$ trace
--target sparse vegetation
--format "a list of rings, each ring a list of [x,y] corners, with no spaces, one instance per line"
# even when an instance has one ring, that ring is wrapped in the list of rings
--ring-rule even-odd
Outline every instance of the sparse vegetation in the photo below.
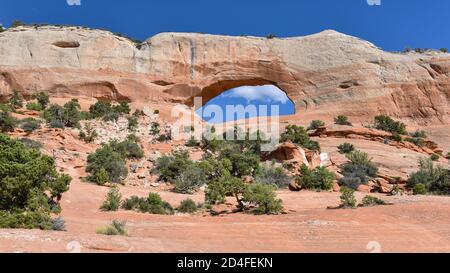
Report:
[[[20,121],[20,128],[24,130],[27,133],[32,133],[32,132],[41,128],[41,122],[33,118],[26,118]]]
[[[285,169],[281,167],[277,167],[273,164],[269,166],[267,165],[263,165],[259,167],[256,173],[255,178],[255,182],[261,184],[270,185],[277,188],[286,188],[289,183],[291,182],[292,178],[286,171]]]
[[[320,120],[312,120],[308,128],[308,132],[310,130],[316,130],[324,126],[325,126],[325,122],[324,122]]]
[[[198,205],[191,199],[186,199],[181,202],[179,207],[177,209],[179,212],[184,213],[193,213],[197,212],[198,208]]]
[[[173,214],[173,210],[172,206],[168,203],[162,200],[159,194],[154,193],[150,193],[147,198],[141,198],[136,196],[132,196],[131,198],[124,200],[121,207],[126,210],[133,210],[138,211],[143,213],[160,214]]]
[[[14,140],[0,133],[0,228],[29,228],[52,229],[52,224],[50,216],[51,212],[60,212],[59,202],[63,193],[67,191],[71,180],[70,176],[57,173],[54,159],[42,154],[36,149],[30,149],[18,140]]]
[[[155,136],[158,135],[159,135],[160,131],[160,124],[156,122],[152,122],[151,125],[150,134]]]
[[[23,143],[27,148],[33,149],[37,149],[37,150],[41,149],[43,145],[39,142],[28,138],[22,138],[18,140]]]
[[[98,135],[97,131],[94,129],[91,123],[86,123],[84,127],[84,130],[81,130],[79,133],[79,138],[87,143],[93,143],[98,136]]]
[[[257,207],[251,211],[257,215],[265,214],[279,214],[283,209],[282,203],[281,199],[277,199],[274,191],[274,187],[269,185],[259,184],[254,184],[247,187],[249,188],[245,190],[243,196],[242,201],[250,204]]]
[[[9,103],[13,110],[14,109],[18,109],[23,107],[23,99],[19,92],[17,90],[13,90],[9,100]]]
[[[406,129],[406,125],[403,123],[396,121],[394,121],[391,117],[384,115],[380,115],[375,117],[375,122],[374,126],[376,129],[385,131],[400,135],[407,135]]]
[[[40,111],[44,110],[40,104],[35,102],[31,102],[26,104],[26,108],[27,110],[40,112]]]
[[[335,124],[340,125],[352,126],[352,123],[349,121],[347,116],[343,115],[341,115],[337,116],[334,120]]]
[[[346,155],[347,159],[351,162],[346,163],[341,166],[342,174],[345,176],[339,180],[339,184],[356,190],[361,184],[367,184],[370,179],[376,177],[378,173],[378,169],[372,162],[368,154],[360,151],[356,151]]]
[[[106,145],[96,150],[96,152],[89,155],[87,159],[87,163],[86,171],[91,174],[88,178],[89,181],[96,183],[98,183],[98,177],[101,176],[100,172],[106,171],[108,175],[110,182],[115,183],[120,183],[125,179],[128,174],[128,168],[127,170],[125,159],[109,145]]]
[[[175,151],[170,155],[166,155],[162,156],[156,160],[155,166],[153,172],[159,175],[159,180],[169,182],[174,182],[178,175],[182,173],[195,163],[189,159],[189,154],[185,151]]]
[[[80,107],[79,103],[77,99],[73,99],[62,106],[54,104],[44,111],[43,115],[44,119],[48,122],[51,127],[56,128],[62,128],[66,127],[79,128],[79,122],[81,119]]]
[[[138,124],[138,120],[137,118],[132,116],[133,117],[128,117],[128,130],[133,131],[134,131],[138,128],[139,122]]]
[[[281,136],[281,141],[284,142],[288,142],[288,141],[299,145],[304,148],[317,151],[320,151],[320,146],[318,142],[314,141],[312,141],[307,133],[307,131],[302,127],[294,125],[291,125],[287,126],[285,131]]]
[[[17,119],[13,118],[9,112],[0,111],[0,131],[3,132],[9,132],[14,131],[18,123]]]
[[[324,167],[318,167],[312,170],[309,169],[307,165],[302,165],[301,170],[301,174],[296,179],[296,183],[303,188],[311,190],[317,190],[321,191],[322,190],[326,191],[332,189],[332,183],[335,178],[335,175],[329,171]]]
[[[113,220],[110,225],[107,226],[102,228],[97,229],[97,234],[101,234],[111,236],[119,236],[117,235],[123,236],[127,236],[128,234],[125,227],[126,227],[126,222],[124,221]]]
[[[39,92],[33,96],[33,99],[36,99],[37,103],[37,105],[39,105],[41,110],[43,110],[47,108],[50,102],[48,93],[46,92]]]
[[[100,208],[103,211],[116,211],[119,209],[121,201],[122,196],[121,195],[118,187],[114,187],[110,189],[106,197],[106,200],[105,200]]]
[[[419,161],[420,166],[419,171],[411,174],[409,179],[407,183],[408,188],[413,190],[415,194],[424,194],[429,193],[443,195],[450,195],[450,170],[444,168],[440,166],[435,167],[433,161],[430,159],[423,159]]]
[[[353,189],[346,187],[342,187],[340,191],[341,195],[340,198],[341,202],[340,207],[343,208],[347,209],[350,208],[355,208],[357,205],[357,201],[354,194],[355,191]]]
[[[199,167],[198,164],[193,164],[187,168],[180,173],[175,179],[174,183],[175,187],[174,186],[174,191],[178,193],[188,194],[192,194],[196,192],[199,188],[207,183],[207,178],[204,170]]]
[[[10,26],[11,28],[15,28],[20,26],[24,26],[27,25],[23,22],[19,20],[13,20]]]
[[[364,197],[362,201],[362,206],[367,207],[371,207],[375,206],[386,205],[386,202],[384,200],[368,195]]]
[[[338,149],[339,153],[343,154],[347,154],[351,153],[355,151],[355,148],[353,144],[348,143],[344,143],[340,145],[339,144]]]
[[[432,154],[434,155],[431,155],[430,159],[433,161],[439,161],[440,157],[440,155],[436,154]]]

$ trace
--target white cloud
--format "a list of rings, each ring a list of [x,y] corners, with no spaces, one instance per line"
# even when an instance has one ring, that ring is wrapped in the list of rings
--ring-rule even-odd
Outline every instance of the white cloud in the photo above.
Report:
[[[282,90],[275,86],[271,85],[265,85],[263,86],[244,86],[232,89],[224,93],[222,97],[235,98],[242,98],[246,99],[248,103],[252,101],[260,101],[264,102],[269,103],[279,102],[283,104],[288,103],[289,99],[286,94]]]

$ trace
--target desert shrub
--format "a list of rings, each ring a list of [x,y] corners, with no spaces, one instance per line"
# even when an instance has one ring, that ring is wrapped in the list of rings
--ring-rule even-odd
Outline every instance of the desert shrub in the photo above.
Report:
[[[127,138],[127,139],[121,142],[114,140],[110,141],[109,143],[104,145],[105,146],[109,146],[114,151],[118,153],[125,159],[140,159],[144,157],[144,153],[142,149],[139,144],[135,141],[136,139],[131,138]]]
[[[320,120],[312,120],[308,128],[308,132],[310,130],[316,130],[320,128],[321,127],[325,126],[325,122],[324,122]]]
[[[175,187],[174,186],[174,191],[178,193],[189,194],[196,192],[199,188],[207,183],[207,177],[204,171],[197,164],[193,164],[193,165],[187,168],[180,173],[175,179],[174,183]]]
[[[138,120],[137,118],[132,116],[133,117],[128,117],[128,130],[135,131],[138,127],[139,123],[138,125]]]
[[[39,92],[33,96],[33,99],[36,99],[37,103],[41,106],[42,109],[46,109],[50,102],[48,93],[46,92]]]
[[[341,166],[342,173],[344,177],[339,180],[340,185],[343,185],[356,190],[359,185],[368,183],[369,179],[376,177],[378,173],[378,169],[372,162],[368,154],[360,151],[356,151],[346,155],[347,159],[351,162],[346,163]]]
[[[425,186],[425,192],[430,192],[430,193],[446,195],[450,194],[450,170],[444,168],[440,166],[435,167],[431,159],[423,159],[419,161],[420,166],[419,171],[412,174],[410,176],[407,183],[408,188],[415,189],[418,184],[422,184],[424,186],[418,186],[417,191],[422,193],[421,189]]]
[[[443,53],[447,53],[450,51],[446,48],[440,48],[439,50]]]
[[[231,176],[231,172],[233,168],[231,161],[227,158],[224,158],[220,159],[210,155],[208,155],[203,158],[203,160],[198,163],[198,167],[202,169],[205,174],[207,178],[207,181],[211,181],[217,179],[222,176]]]
[[[0,134],[0,227],[7,228],[32,228],[51,229],[51,224],[50,213],[60,211],[59,204],[62,194],[68,190],[71,179],[71,176],[57,173],[54,159],[48,156],[42,154],[36,149],[27,148],[24,144],[19,141]]]
[[[84,127],[84,130],[81,130],[79,133],[79,138],[87,143],[91,143],[95,141],[95,140],[98,136],[98,134],[97,132],[90,123],[86,123]]]
[[[26,133],[30,133],[41,128],[41,122],[33,118],[26,118],[20,121],[20,128],[24,130]]]
[[[89,112],[92,118],[99,118],[104,116],[112,111],[112,106],[110,102],[103,101],[99,101],[89,107]]]
[[[343,154],[347,154],[351,153],[355,151],[355,148],[353,144],[348,143],[344,143],[340,145],[339,144],[338,149],[339,153]]]
[[[340,199],[341,201],[340,207],[343,208],[355,208],[357,205],[357,201],[354,194],[355,191],[353,189],[346,187],[342,187],[340,191],[341,193]]]
[[[335,178],[335,175],[324,167],[318,167],[312,170],[309,169],[307,165],[302,165],[301,170],[301,175],[296,178],[296,183],[306,189],[313,190],[328,190],[332,189],[332,183]]]
[[[225,202],[227,196],[234,196],[241,207],[243,207],[242,200],[242,195],[247,189],[247,185],[240,179],[235,177],[229,176],[222,176],[214,180],[209,183],[205,193],[205,203],[213,205],[214,204],[221,204]]]
[[[12,107],[10,105],[2,103],[0,103],[0,112],[9,112],[13,111]]]
[[[273,39],[277,37],[273,34],[269,34],[267,35],[266,36],[267,39]]]
[[[196,147],[200,146],[200,142],[196,140],[194,136],[190,136],[192,137],[187,141],[186,146],[189,147]]]
[[[133,112],[133,116],[137,118],[145,115],[144,111],[139,109],[136,109],[134,113]]]
[[[119,209],[122,197],[119,191],[119,188],[115,187],[113,188],[111,188],[107,194],[106,199],[103,203],[100,208],[103,211],[116,211]]]
[[[166,142],[172,140],[172,137],[170,133],[166,133],[168,134],[162,134],[160,135],[155,139],[159,142]]]
[[[80,107],[79,103],[77,99],[73,99],[62,106],[62,107],[56,104],[51,105],[49,108],[44,111],[43,116],[50,125],[51,127],[56,128],[62,128],[66,127],[79,128],[79,122],[81,119]]]
[[[99,185],[103,185],[109,182],[110,180],[108,172],[103,168],[100,168],[100,170],[94,173],[94,174],[92,178],[92,182],[94,182]]]
[[[164,215],[165,214],[173,214],[173,209],[171,205],[167,202],[163,201],[159,194],[155,193],[150,193],[147,198],[141,198],[134,196],[125,200],[122,204],[122,208],[126,210],[135,210],[143,213],[160,214]]]
[[[240,145],[234,143],[230,141],[231,142],[223,142],[222,147],[219,152],[219,156],[218,157],[220,160],[227,159],[232,163],[232,169],[231,171],[232,175],[239,177],[248,176],[253,176],[256,171],[259,167],[260,160],[260,156],[250,151],[242,150]]]
[[[406,129],[406,125],[403,123],[396,121],[394,121],[391,117],[383,115],[380,115],[375,117],[375,121],[374,125],[376,129],[385,131],[390,132],[394,134],[405,135],[407,134]]]
[[[182,201],[177,209],[179,212],[184,213],[195,213],[198,209],[198,205],[191,199],[187,199]]]
[[[56,217],[51,219],[51,229],[55,231],[65,231],[66,229],[66,225],[65,227],[66,222],[63,217]]]
[[[13,118],[9,112],[6,112],[0,111],[0,131],[3,132],[9,132],[14,131],[18,123],[17,119]]]
[[[127,236],[126,226],[126,222],[124,221],[113,220],[110,225],[107,226],[99,229],[98,228],[96,234],[101,234],[111,236],[116,236],[118,235],[123,236]]]
[[[27,25],[23,22],[19,20],[13,20],[10,26],[10,28],[15,28],[20,26],[24,26]]]
[[[382,205],[386,205],[386,202],[384,200],[371,196],[368,195],[364,197],[362,201],[362,205],[365,207],[369,207]]]
[[[160,132],[160,124],[156,122],[152,122],[151,124],[150,133],[152,135],[158,135]]]
[[[253,184],[244,192],[242,201],[251,204],[257,207],[252,212],[259,215],[264,214],[277,214],[282,212],[283,208],[281,199],[277,199],[276,195],[274,190],[275,188],[269,185],[259,184]]]
[[[32,103],[27,103],[26,105],[26,109],[32,111],[39,111],[37,112],[44,110],[44,109],[40,104],[35,102],[30,102]]]
[[[405,141],[412,143],[419,147],[425,146],[424,145],[424,139],[419,137],[407,137],[409,138],[405,138]]]
[[[181,173],[193,165],[193,161],[189,159],[189,154],[185,151],[176,151],[169,155],[164,155],[157,159],[154,167],[153,172],[159,175],[159,180],[169,182],[173,182],[177,177]]]
[[[13,90],[11,95],[9,99],[9,103],[12,108],[14,109],[18,109],[23,107],[23,101],[22,97],[18,91],[17,90]]]
[[[121,115],[126,115],[130,114],[131,110],[128,102],[125,101],[121,101],[119,104],[112,107],[113,112],[115,112]]]
[[[341,115],[337,116],[334,120],[335,124],[339,125],[343,125],[352,126],[352,125],[351,121],[350,123],[347,116],[343,115]]]
[[[413,194],[416,195],[424,195],[428,193],[427,188],[424,184],[418,183],[420,184],[416,184],[413,189]]]
[[[87,162],[86,171],[91,174],[88,178],[89,181],[96,183],[100,172],[107,171],[110,182],[115,183],[120,183],[125,179],[128,174],[128,168],[127,170],[125,159],[109,145],[106,145],[94,151],[96,152],[88,155]]]
[[[307,133],[307,131],[302,127],[294,125],[290,125],[286,127],[285,131],[281,136],[281,142],[285,142],[289,141],[295,144],[297,144],[304,148],[317,151],[320,151],[320,146],[318,142],[314,141],[312,141]]]
[[[425,131],[421,130],[419,130],[415,131],[416,132],[410,134],[411,137],[416,138],[427,138],[427,133]]]
[[[109,112],[103,116],[102,120],[106,122],[117,122],[119,120],[120,116],[121,115],[117,112],[114,111],[110,112]]]
[[[156,109],[155,111],[154,109],[154,114],[156,115],[160,114],[160,111]]]
[[[23,143],[27,148],[34,149],[41,149],[43,145],[38,141],[33,140],[28,138],[22,138],[18,140]]]
[[[290,175],[288,174],[284,168],[280,167],[275,167],[273,163],[272,165],[269,166],[265,165],[260,166],[257,171],[255,177],[255,182],[261,184],[270,185],[277,188],[285,188],[290,183],[292,179]]]
[[[431,155],[430,159],[433,161],[437,161],[441,158],[440,157],[438,154],[435,154]]]

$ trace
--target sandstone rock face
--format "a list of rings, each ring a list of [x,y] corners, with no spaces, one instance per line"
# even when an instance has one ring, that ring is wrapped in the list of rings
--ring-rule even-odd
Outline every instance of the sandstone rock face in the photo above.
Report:
[[[448,123],[450,92],[450,55],[442,53],[410,54],[397,54],[385,52],[368,42],[333,31],[325,31],[311,36],[279,39],[271,39],[252,37],[236,37],[180,33],[164,33],[156,35],[140,45],[106,31],[84,29],[73,27],[22,27],[11,29],[0,34],[0,97],[4,98],[15,88],[27,96],[42,90],[48,90],[55,96],[87,96],[101,99],[156,100],[166,100],[192,104],[193,96],[202,96],[204,103],[227,89],[244,85],[274,84],[283,89],[294,102],[298,111],[311,111],[328,115],[343,114],[364,119],[382,113],[423,123]]]

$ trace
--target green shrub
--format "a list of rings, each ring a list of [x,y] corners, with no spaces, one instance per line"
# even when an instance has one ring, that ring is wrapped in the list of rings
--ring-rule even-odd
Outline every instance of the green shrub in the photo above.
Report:
[[[426,190],[425,192],[435,193],[433,194],[450,195],[450,170],[444,168],[440,166],[435,167],[431,159],[423,159],[419,161],[420,166],[419,171],[412,174],[410,176],[407,183],[408,188],[414,190],[418,184],[422,184],[423,186],[418,186],[418,192],[424,186]]]
[[[194,136],[190,136],[192,137],[187,141],[186,146],[189,147],[196,147],[200,146],[200,142],[196,140]]]
[[[60,217],[52,218],[51,221],[51,229],[55,231],[65,231],[66,229],[65,223],[66,223],[63,217],[59,216]]]
[[[427,133],[425,131],[421,130],[417,130],[416,132],[409,134],[412,136],[410,137],[417,138],[427,138]]]
[[[267,35],[266,36],[267,39],[273,39],[277,37],[273,34],[269,34]]]
[[[28,148],[18,140],[14,140],[0,133],[0,228],[32,228],[51,229],[51,224],[50,213],[60,211],[59,202],[63,193],[67,191],[71,180],[70,176],[63,174],[59,174],[56,170],[55,162],[53,158],[42,154],[36,149],[32,149]]]
[[[155,139],[159,142],[166,142],[172,140],[172,138],[170,134],[162,134],[160,135]]]
[[[355,148],[353,144],[348,143],[344,143],[340,145],[339,144],[338,149],[339,153],[343,154],[347,154],[351,153],[355,151]]]
[[[154,114],[156,115],[160,114],[160,111],[158,110],[154,110]]]
[[[100,208],[103,211],[116,211],[119,209],[122,197],[119,191],[119,188],[115,187],[110,189],[106,197],[106,200],[105,200]]]
[[[30,102],[32,103],[27,103],[26,105],[26,109],[32,111],[37,111],[39,112],[45,109],[40,105],[41,104],[34,102]]]
[[[244,192],[242,201],[246,202],[257,207],[252,212],[259,215],[264,214],[278,214],[282,212],[283,208],[281,200],[276,198],[276,195],[273,187],[269,185],[257,184],[253,184]]]
[[[440,155],[436,154],[432,154],[434,155],[431,155],[430,159],[433,161],[439,161],[440,157]]]
[[[198,209],[198,205],[191,199],[186,199],[181,202],[180,205],[177,210],[182,213],[195,213]]]
[[[1,103],[0,104],[0,112],[12,112],[13,110],[11,106],[7,104]]]
[[[230,160],[231,159],[225,158],[219,159],[213,156],[207,154],[203,159],[203,160],[198,163],[198,167],[202,169],[205,174],[207,178],[207,181],[211,181],[217,179],[222,176],[231,176],[231,172],[233,168],[232,164]]]
[[[103,116],[102,120],[106,122],[117,122],[119,120],[120,116],[121,115],[117,112],[113,111],[108,113]]]
[[[160,132],[160,124],[156,122],[152,122],[151,125],[150,134],[156,136],[154,135],[158,135]]]
[[[212,181],[209,183],[205,193],[205,203],[213,205],[214,204],[221,204],[225,202],[227,196],[234,196],[241,207],[243,207],[242,200],[242,195],[247,189],[247,185],[240,179],[235,177],[229,176],[222,176],[217,179]]]
[[[424,195],[428,193],[427,188],[424,184],[419,184],[421,183],[417,184],[416,184],[413,189],[413,194],[416,195]]]
[[[362,201],[362,205],[365,207],[369,207],[382,205],[386,205],[386,202],[384,200],[371,196],[368,195],[364,197]]]
[[[140,159],[144,157],[144,153],[142,149],[138,143],[137,144],[136,139],[130,138],[127,139],[121,142],[114,140],[110,141],[109,143],[104,145],[105,146],[109,146],[114,151],[118,153],[125,159]]]
[[[286,188],[289,183],[290,183],[292,179],[290,175],[286,172],[284,168],[280,167],[275,167],[273,163],[271,166],[263,165],[259,167],[256,173],[255,178],[255,182],[261,184],[270,185],[277,188]]]
[[[357,189],[361,184],[366,184],[372,178],[376,177],[378,174],[378,169],[372,162],[367,153],[356,151],[346,155],[347,159],[351,162],[346,163],[341,166],[341,170],[344,177],[339,180],[339,184],[349,187],[353,189]]]
[[[20,94],[17,90],[13,90],[13,91],[10,97],[9,102],[9,103],[13,109],[18,109],[23,107],[23,100],[21,95]]]
[[[350,123],[347,116],[343,115],[341,115],[337,116],[334,120],[335,124],[340,125],[352,126],[352,125],[351,121]]]
[[[409,137],[404,139],[406,140],[405,141],[412,143],[419,147],[425,146],[424,145],[424,139],[419,137],[412,137],[414,138]]]
[[[99,101],[89,107],[89,112],[92,118],[99,118],[104,116],[112,111],[112,106],[110,102],[103,101]]]
[[[41,128],[41,122],[33,118],[26,118],[20,121],[20,126],[26,133],[30,133]]]
[[[308,128],[308,132],[310,130],[316,130],[320,128],[321,127],[325,126],[325,122],[324,122],[320,120],[312,120]]]
[[[112,107],[113,112],[116,112],[121,115],[126,115],[130,114],[131,110],[128,102],[124,101],[123,101],[119,103],[119,104]]]
[[[306,189],[313,190],[323,190],[327,191],[332,189],[332,184],[335,178],[335,175],[329,171],[324,167],[318,167],[312,170],[309,169],[307,165],[302,165],[301,170],[301,175],[296,179],[296,183]]]
[[[95,173],[94,174],[92,180],[93,178],[93,182],[97,183],[99,185],[103,185],[109,182],[110,180],[108,172],[103,168],[100,169],[100,170]]]
[[[128,130],[134,131],[138,128],[139,122],[138,124],[138,119],[135,117],[128,117]]]
[[[354,190],[347,187],[343,187],[340,189],[341,195],[340,197],[341,203],[340,207],[343,208],[355,208],[357,205],[357,201],[354,194],[355,191]]]
[[[281,141],[284,142],[288,142],[288,141],[299,145],[304,148],[317,151],[320,151],[320,146],[318,142],[314,141],[312,141],[307,133],[307,131],[302,127],[294,125],[291,125],[287,126],[285,131],[281,136]]]
[[[86,123],[84,127],[84,130],[81,130],[79,134],[79,138],[87,143],[93,143],[98,136],[98,135],[97,131],[92,127],[91,123]]]
[[[159,175],[159,180],[167,182],[173,182],[177,177],[181,173],[195,164],[191,159],[190,161],[188,152],[184,151],[176,151],[169,155],[164,155],[157,159],[154,167],[153,172]]]
[[[66,127],[79,128],[79,122],[81,119],[80,107],[79,103],[77,99],[73,99],[68,102],[62,107],[56,104],[51,105],[49,108],[44,111],[43,116],[50,125],[51,127],[56,128]]]
[[[232,169],[231,171],[232,175],[239,177],[248,176],[253,176],[259,167],[260,160],[260,156],[256,154],[251,151],[243,151],[240,145],[232,142],[222,142],[222,148],[220,149],[218,158],[221,160],[228,159],[232,164]]]
[[[0,131],[3,132],[13,132],[16,127],[18,123],[17,119],[11,116],[9,112],[5,112],[1,111],[0,114]]]
[[[193,165],[184,170],[175,178],[174,185],[175,185],[174,190],[175,192],[185,194],[192,194],[196,192],[199,188],[207,183],[207,178],[205,173],[197,164],[193,164]]]
[[[97,149],[95,153],[89,154],[87,161],[86,172],[91,174],[88,178],[89,181],[96,183],[100,172],[107,171],[110,182],[115,183],[120,183],[127,177],[128,173],[128,168],[127,170],[125,159],[109,145],[106,145],[98,149]]]
[[[450,51],[446,48],[442,48],[439,50],[443,53],[447,53]]]
[[[123,236],[127,236],[128,234],[125,227],[126,227],[126,222],[124,221],[113,220],[111,224],[105,227],[99,229],[98,228],[96,233],[110,236],[116,236],[118,235]]]
[[[46,109],[50,102],[48,93],[46,92],[39,92],[39,93],[34,95],[33,98],[37,100],[37,105],[40,106],[41,110]]]
[[[376,129],[385,131],[390,132],[394,134],[405,135],[407,135],[406,129],[406,125],[400,122],[394,121],[391,117],[383,115],[380,115],[375,117],[375,123],[374,125]]]
[[[134,196],[128,199],[123,202],[122,207],[127,210],[135,210],[139,211],[143,213],[160,214],[173,214],[173,209],[171,205],[167,202],[163,201],[159,194],[155,193],[150,193],[148,198],[140,198]]]
[[[10,26],[10,28],[14,28],[22,26],[23,26],[27,25],[23,22],[19,20],[13,20]]]
[[[23,143],[27,148],[33,149],[37,149],[37,150],[41,149],[43,145],[38,141],[33,140],[28,138],[22,138],[18,140]]]

